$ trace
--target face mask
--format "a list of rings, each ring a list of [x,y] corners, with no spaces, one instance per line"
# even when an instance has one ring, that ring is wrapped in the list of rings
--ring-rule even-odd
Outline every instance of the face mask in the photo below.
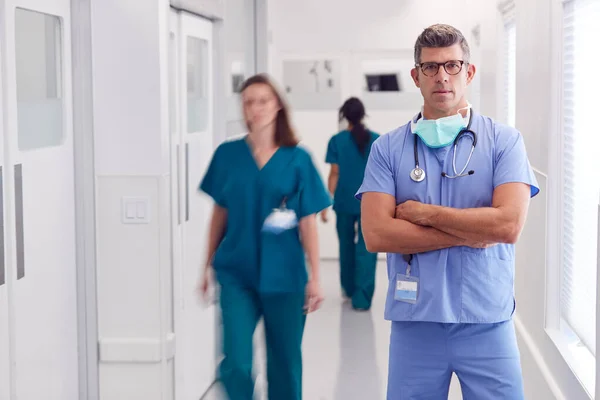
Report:
[[[468,109],[470,114],[470,105],[461,109],[454,115],[433,120],[426,120],[422,118],[416,122],[413,121],[411,125],[413,133],[418,135],[429,148],[440,148],[450,145],[455,139],[461,130],[467,126],[465,119],[460,113],[461,110]],[[467,121],[469,117],[467,114]]]

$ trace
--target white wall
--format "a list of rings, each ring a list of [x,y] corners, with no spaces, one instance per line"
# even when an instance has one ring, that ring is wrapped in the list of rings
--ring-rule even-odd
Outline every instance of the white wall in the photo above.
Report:
[[[110,400],[119,398],[152,400],[172,398],[172,336],[170,283],[170,235],[168,116],[168,44],[169,0],[103,0],[91,2],[94,120],[97,211],[97,276],[100,398]],[[148,199],[149,224],[124,225],[121,220],[122,198],[130,196]]]
[[[231,76],[233,72],[241,72],[246,79],[256,73],[256,59],[255,55],[256,43],[256,37],[254,33],[255,0],[226,0],[225,5],[225,23],[224,28],[226,49],[225,54],[225,86],[227,90],[227,136],[231,137],[244,133],[246,129],[241,110],[241,103],[240,96],[233,92],[233,86]]]
[[[338,0],[305,0],[300,2],[292,0],[274,0],[268,2],[269,28],[269,71],[278,82],[282,83],[282,59],[336,58],[341,60],[341,96],[335,109],[314,111],[292,109],[293,123],[304,145],[310,149],[324,180],[330,168],[324,161],[328,139],[338,131],[337,110],[346,98],[355,95],[361,97],[363,84],[358,65],[361,59],[370,57],[393,58],[400,56],[412,58],[414,42],[423,29],[434,23],[449,23],[460,29],[467,38],[471,39],[471,31],[479,22],[479,2],[471,0],[441,1],[426,4],[416,0],[401,1],[393,0],[372,0],[367,3]],[[367,107],[368,118],[366,122],[369,128],[382,134],[405,124],[419,109],[422,103],[418,97],[411,97],[395,110],[379,110]],[[320,245],[322,258],[338,258],[338,246],[334,219],[327,225],[320,223]],[[476,64],[480,54],[475,43],[471,43]]]

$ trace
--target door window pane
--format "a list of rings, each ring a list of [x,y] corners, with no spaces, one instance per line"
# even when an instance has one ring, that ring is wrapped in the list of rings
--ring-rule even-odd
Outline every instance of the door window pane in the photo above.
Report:
[[[208,41],[194,37],[187,37],[187,132],[190,133],[204,131],[208,128],[209,113],[207,92],[208,94],[208,75],[209,71],[208,58]]]
[[[64,135],[62,83],[62,59],[61,22],[58,17],[22,9],[17,9],[15,17],[16,63],[17,87],[18,133],[18,145],[20,150],[29,150],[58,145],[62,143]]]
[[[170,131],[173,136],[177,133],[176,114],[176,100],[177,70],[176,72],[177,64],[176,39],[174,33],[170,32],[169,49],[169,111]]]

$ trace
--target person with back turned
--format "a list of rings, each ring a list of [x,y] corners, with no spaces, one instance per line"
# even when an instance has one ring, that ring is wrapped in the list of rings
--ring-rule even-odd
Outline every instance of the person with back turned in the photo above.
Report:
[[[377,254],[367,251],[362,233],[360,218],[360,202],[355,199],[354,195],[360,187],[372,143],[380,136],[366,128],[363,121],[366,115],[364,105],[358,98],[352,97],[343,104],[339,111],[339,120],[348,122],[348,129],[339,132],[330,139],[327,150],[326,161],[331,167],[328,179],[328,188],[334,199],[333,206],[336,216],[336,226],[339,242],[340,272],[340,278],[342,290],[345,296],[351,299],[353,308],[357,310],[366,310],[370,309],[375,287],[375,278]],[[326,222],[328,218],[326,210],[321,213],[322,220]]]

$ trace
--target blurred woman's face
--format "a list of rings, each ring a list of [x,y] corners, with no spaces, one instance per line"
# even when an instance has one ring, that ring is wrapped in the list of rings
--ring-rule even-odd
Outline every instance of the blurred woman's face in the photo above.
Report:
[[[281,106],[275,94],[269,85],[260,83],[249,86],[245,89],[242,94],[243,109],[246,122],[252,131],[260,130],[274,123]]]

